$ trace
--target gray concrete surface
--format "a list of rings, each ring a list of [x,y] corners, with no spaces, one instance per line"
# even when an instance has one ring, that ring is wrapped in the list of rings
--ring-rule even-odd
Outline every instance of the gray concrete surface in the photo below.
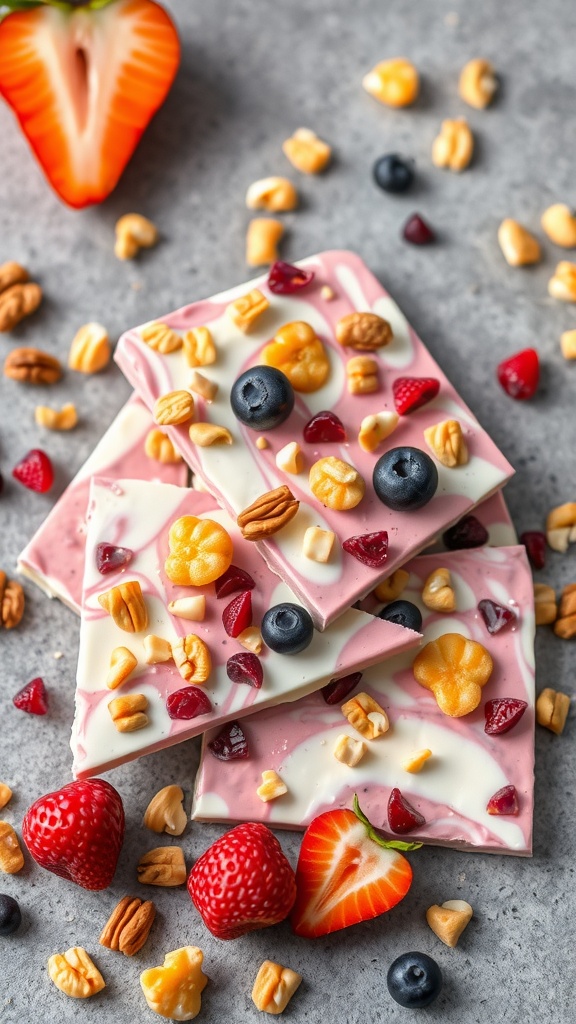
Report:
[[[299,125],[311,126],[334,145],[334,164],[325,177],[299,180],[303,209],[286,217],[289,230],[282,254],[290,260],[331,246],[355,248],[389,288],[460,391],[519,471],[506,492],[518,530],[541,527],[549,506],[576,498],[575,367],[562,361],[558,343],[560,332],[576,325],[576,308],[548,300],[545,285],[561,252],[544,239],[544,262],[525,271],[507,269],[495,240],[501,217],[514,216],[538,232],[540,212],[553,201],[576,202],[574,163],[576,84],[574,76],[575,7],[572,1],[458,0],[386,2],[382,0],[292,0],[288,5],[261,0],[169,0],[183,39],[183,64],[170,98],[150,128],[114,195],[102,207],[79,212],[64,208],[46,186],[8,109],[1,103],[0,258],[22,260],[46,290],[42,310],[0,343],[2,357],[16,344],[40,345],[65,359],[75,328],[92,318],[103,320],[115,338],[126,327],[243,279],[244,191],[255,177],[289,171],[279,146]],[[286,1020],[397,1023],[412,1017],[389,999],[384,980],[389,963],[401,952],[416,948],[436,956],[445,974],[445,991],[425,1019],[463,1024],[570,1021],[574,1016],[574,721],[560,737],[538,730],[534,859],[528,860],[427,849],[414,856],[415,883],[407,899],[391,915],[314,943],[294,939],[287,924],[225,945],[208,935],[184,891],[157,890],[159,921],[146,948],[133,961],[98,947],[97,936],[117,898],[138,890],[134,864],[153,842],[140,823],[149,796],[170,780],[182,784],[189,804],[198,746],[192,742],[117,770],[110,777],[124,797],[128,826],[119,869],[111,890],[91,895],[27,862],[20,875],[0,879],[0,889],[19,898],[25,920],[18,935],[0,940],[0,1022],[151,1022],[137,980],[142,968],[162,962],[164,952],[189,942],[203,947],[209,980],[200,1020],[237,1024],[259,1018],[250,1000],[251,981],[262,958],[276,959],[303,973],[304,983],[286,1014]],[[20,629],[0,635],[0,777],[14,788],[14,799],[1,816],[18,826],[32,800],[70,779],[69,741],[79,623],[62,605],[49,602],[29,583],[26,615]],[[0,566],[11,570],[21,549],[127,396],[129,388],[115,367],[86,380],[70,372],[56,388],[33,390],[0,380],[0,468],[6,482],[0,502]],[[362,92],[361,77],[378,59],[403,53],[413,58],[423,76],[422,97],[411,111],[387,111]],[[45,973],[48,955],[76,944],[87,947],[106,977],[108,989],[92,1000],[77,1004],[57,992]],[[442,118],[466,113],[477,135],[477,155],[470,170],[459,177],[430,167],[430,146]],[[505,398],[493,377],[496,362],[529,344],[538,347],[544,378],[536,401],[524,405]],[[503,78],[499,101],[487,112],[464,111],[455,89],[459,68],[475,55],[491,56]],[[118,215],[133,209],[151,216],[162,232],[161,245],[134,263],[120,264],[112,257],[113,225]],[[419,183],[410,195],[394,198],[376,191],[370,174],[373,158],[392,148],[416,157]],[[456,897],[468,899],[476,914],[455,951],[440,945],[422,919],[427,905]],[[574,691],[574,647],[539,631],[537,685]],[[47,497],[29,493],[10,480],[10,468],[27,449],[44,445],[57,465],[57,484]],[[72,400],[78,404],[82,423],[72,435],[43,435],[33,422],[37,402]],[[13,692],[40,673],[50,690],[50,714],[44,719],[25,716],[11,706]],[[424,213],[439,233],[439,244],[427,249],[411,249],[399,239],[399,227],[414,208]],[[539,579],[561,586],[576,579],[575,548],[565,557],[553,553]],[[189,864],[223,829],[193,824],[182,838]],[[295,864],[299,837],[283,833],[282,844]]]

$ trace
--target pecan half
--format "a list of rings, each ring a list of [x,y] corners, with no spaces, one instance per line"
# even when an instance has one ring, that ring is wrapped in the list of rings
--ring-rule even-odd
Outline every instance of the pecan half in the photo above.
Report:
[[[133,956],[143,947],[147,939],[156,915],[156,910],[152,901],[143,901],[136,897],[125,897],[119,902],[105,926],[99,938],[100,944],[109,949],[122,952],[125,956]]]
[[[143,884],[151,884],[166,887],[172,887],[184,884],[187,876],[183,852],[181,847],[171,846],[155,848],[149,851],[141,858],[137,868],[138,881]]]
[[[58,359],[36,348],[22,347],[13,350],[6,358],[4,365],[4,375],[8,378],[22,382],[34,384],[51,384],[57,382],[62,374],[62,368]],[[0,300],[4,297],[0,294]]]
[[[273,490],[265,493],[239,514],[237,518],[237,523],[241,530],[243,537],[248,540],[256,541],[276,533],[286,525],[296,514],[300,505],[286,484]]]
[[[381,347],[387,346],[393,340],[393,334],[390,323],[376,314],[368,312],[353,312],[341,318],[336,325],[336,337],[339,344],[360,351],[374,351]]]
[[[13,580],[9,580],[4,572],[0,569],[0,625],[8,629],[16,627],[20,622],[24,613],[25,601],[23,589],[19,583]]]
[[[31,282],[13,284],[0,293],[0,332],[7,332],[11,330],[25,317],[33,313],[39,307],[42,297],[42,291],[39,285]]]
[[[25,283],[29,280],[29,276],[27,270],[19,264],[13,261],[8,261],[0,266],[0,292],[3,292],[14,284],[18,284]]]

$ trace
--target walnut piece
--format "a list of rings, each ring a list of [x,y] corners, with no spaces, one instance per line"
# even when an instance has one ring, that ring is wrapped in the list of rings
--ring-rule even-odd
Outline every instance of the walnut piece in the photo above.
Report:
[[[72,947],[62,954],[53,954],[48,961],[48,975],[57,988],[65,994],[73,998],[88,998],[100,991],[105,987],[104,979],[85,950],[80,947]]]
[[[136,633],[145,629],[148,623],[148,615],[140,583],[136,581],[127,581],[98,596],[98,602],[111,616],[118,627],[123,630],[130,633]]]
[[[336,325],[336,339],[340,345],[360,351],[367,351],[371,352],[388,345],[393,340],[393,333],[389,322],[376,314],[369,312],[360,312],[356,311],[341,318]]]
[[[5,572],[0,569],[0,627],[3,626],[7,629],[14,628],[19,625],[24,613],[25,603],[25,598],[22,586],[16,581],[8,579]]]
[[[145,812],[143,822],[144,826],[157,833],[165,832],[171,835],[182,835],[187,823],[187,816],[182,804],[184,796],[182,789],[176,785],[168,785],[160,790],[151,800]]]
[[[160,426],[181,424],[191,419],[194,412],[194,398],[187,390],[177,390],[165,394],[159,397],[154,404],[153,414],[155,422]]]
[[[351,726],[367,739],[372,740],[386,733],[389,728],[388,716],[382,707],[368,694],[364,692],[360,692],[340,708]]]
[[[0,292],[3,292],[14,284],[26,283],[29,279],[28,271],[21,265],[13,261],[8,261],[0,266]]]
[[[170,846],[155,848],[149,851],[140,859],[137,869],[138,881],[142,884],[148,884],[166,887],[175,887],[185,883],[187,875],[183,851],[181,847]]]
[[[31,282],[14,284],[0,292],[0,332],[9,332],[23,319],[34,312],[38,307],[42,299],[42,291],[39,285]]]
[[[275,534],[294,518],[299,508],[299,503],[286,485],[282,485],[274,490],[265,493],[238,515],[237,522],[245,539],[256,541]]]
[[[424,436],[426,443],[441,464],[449,468],[454,468],[468,463],[469,456],[461,425],[458,420],[445,420],[425,429]]]
[[[8,822],[0,821],[0,872],[8,874],[14,874],[20,871],[24,865],[24,858],[16,832]]]
[[[201,685],[206,682],[210,675],[212,666],[210,652],[205,642],[198,636],[194,634],[189,634],[172,642],[172,656],[178,670],[187,683]]]
[[[124,897],[118,904],[104,927],[99,939],[100,944],[109,949],[122,952],[125,956],[133,956],[143,947],[148,937],[155,918],[156,911],[153,901],[143,901],[136,897]]]
[[[274,962],[267,960],[262,963],[255,980],[252,992],[252,999],[257,1009],[274,1015],[281,1014],[298,988],[302,980],[302,976],[292,970]]]

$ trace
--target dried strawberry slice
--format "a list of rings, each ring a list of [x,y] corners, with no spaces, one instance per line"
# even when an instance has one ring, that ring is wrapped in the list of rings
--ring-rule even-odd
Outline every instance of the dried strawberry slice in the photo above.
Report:
[[[359,684],[362,678],[362,672],[355,672],[339,679],[333,679],[321,689],[321,693],[325,702],[329,705],[340,704]]]
[[[435,378],[400,377],[393,382],[392,388],[396,410],[400,415],[408,415],[429,402],[437,396],[440,388],[440,382]]]
[[[546,559],[546,550],[547,546],[546,535],[541,531],[526,531],[520,535],[520,543],[526,547],[528,557],[534,569],[541,569],[545,567]]]
[[[516,698],[496,698],[487,701],[484,708],[485,716],[485,732],[489,735],[499,735],[510,731],[521,719],[527,707],[527,702]]]
[[[104,542],[97,545],[96,552],[96,563],[98,571],[103,575],[110,573],[129,564],[134,556],[134,552],[130,549]]]
[[[488,631],[493,636],[517,620],[517,615],[512,609],[497,603],[489,599],[483,599],[477,605]]]
[[[252,590],[255,586],[255,582],[248,572],[232,564],[215,582],[215,589],[217,598],[225,597],[238,591]]]
[[[480,547],[487,543],[489,536],[488,532],[481,522],[473,515],[469,515],[464,517],[456,524],[444,532],[443,537],[444,546],[449,550],[456,550]]]
[[[534,396],[538,386],[540,370],[538,352],[532,348],[528,348],[519,352],[499,364],[497,368],[497,375],[499,382],[506,393],[515,400],[525,400]]]
[[[425,819],[403,796],[398,788],[393,788],[391,792],[388,804],[388,821],[390,830],[396,834],[405,834],[425,824]]]
[[[229,658],[226,664],[226,669],[228,676],[232,682],[247,684],[257,689],[261,688],[263,680],[263,671],[261,663],[259,659],[254,653],[246,652],[242,652],[234,655]]]
[[[12,476],[29,489],[41,493],[48,491],[52,486],[54,478],[54,470],[50,459],[46,453],[39,449],[33,449],[26,454],[12,470]]]
[[[335,413],[326,410],[318,413],[310,419],[303,429],[304,440],[308,443],[321,443],[342,442],[346,441],[346,433],[343,423]]]
[[[342,545],[343,549],[362,563],[374,569],[382,567],[386,561],[388,552],[388,533],[384,531],[378,531],[368,534],[354,536],[344,541]]]
[[[230,636],[234,638],[238,637],[242,632],[252,624],[252,607],[251,594],[250,590],[246,590],[231,601],[224,609],[222,613],[222,620],[226,633]]]
[[[276,261],[270,268],[268,279],[268,288],[275,294],[293,294],[308,286],[314,280],[314,272],[310,270],[305,270],[283,261]]]
[[[489,799],[486,810],[490,815],[508,815],[517,816],[519,813],[519,808],[516,788],[512,785],[506,785],[499,790]]]
[[[171,693],[166,700],[166,707],[170,719],[189,720],[208,713],[212,711],[212,704],[206,693],[199,686],[191,685]]]
[[[38,715],[45,715],[48,710],[48,701],[46,689],[42,678],[38,677],[30,682],[17,693],[13,698],[13,704],[19,709],[31,714]]]
[[[250,758],[249,749],[246,737],[240,725],[237,721],[233,721],[226,724],[214,739],[208,742],[207,746],[215,757],[223,761],[227,761],[245,759]]]

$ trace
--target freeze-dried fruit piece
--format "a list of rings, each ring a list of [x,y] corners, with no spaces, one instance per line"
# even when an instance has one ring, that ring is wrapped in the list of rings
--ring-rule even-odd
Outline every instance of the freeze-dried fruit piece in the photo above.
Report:
[[[140,976],[140,983],[149,1008],[160,1016],[174,1020],[191,1020],[199,1014],[201,1009],[201,994],[209,980],[202,971],[203,953],[198,947],[187,946],[166,954],[163,965],[145,970]]]
[[[202,519],[189,515],[178,518],[170,527],[169,536],[170,555],[165,562],[165,571],[172,583],[184,586],[203,586],[218,579],[230,566],[233,554],[232,540],[226,530],[220,524],[209,519]]]
[[[215,582],[215,592],[217,598],[225,597],[238,591],[252,590],[255,586],[255,582],[248,572],[232,564]]]
[[[250,652],[240,652],[230,657],[226,664],[226,671],[229,678],[232,682],[247,684],[257,689],[261,688],[263,680],[263,672],[262,665],[258,657],[254,654]]]
[[[42,677],[35,678],[19,691],[13,698],[13,704],[19,709],[32,714],[41,716],[46,714],[48,710],[47,694]]]
[[[252,624],[252,611],[251,590],[246,590],[233,599],[224,609],[222,613],[222,620],[226,633],[235,639],[241,633]]]
[[[527,554],[533,568],[537,569],[541,569],[545,567],[547,546],[545,533],[542,531],[525,531],[520,536],[519,540],[526,548]]]
[[[444,532],[443,537],[444,546],[449,550],[459,550],[469,548],[474,548],[482,546],[488,542],[489,536],[488,532],[482,523],[473,515],[469,515],[464,517],[457,523]]]
[[[527,707],[527,702],[520,699],[503,697],[505,698],[495,698],[486,702],[484,709],[485,717],[485,732],[489,735],[499,735],[510,731],[521,719]]]
[[[396,834],[405,834],[425,824],[425,819],[409,802],[402,794],[398,788],[393,788],[390,794],[388,805],[388,821],[390,830]]]
[[[314,280],[314,272],[310,270],[305,270],[282,261],[277,261],[271,265],[267,283],[270,290],[275,294],[293,294],[308,286]]]
[[[320,459],[313,464],[309,473],[309,486],[315,497],[325,506],[337,511],[354,509],[361,501],[365,493],[365,481],[355,467],[333,456],[329,456]]]
[[[213,755],[220,760],[226,761],[235,760],[246,759],[250,756],[248,744],[245,734],[240,725],[237,721],[233,721],[226,724],[214,739],[207,744]]]
[[[461,717],[475,710],[481,700],[482,688],[489,680],[493,667],[493,661],[488,651],[480,644],[457,633],[445,633],[427,644],[416,657],[413,664],[414,677],[420,685],[433,692],[440,709],[450,717]]]
[[[499,382],[506,393],[515,400],[525,400],[533,397],[538,387],[540,370],[538,353],[532,348],[528,348],[519,352],[500,363],[497,368],[497,375]]]
[[[396,410],[401,415],[408,415],[429,402],[437,396],[440,388],[440,382],[435,378],[402,377],[397,379],[392,383],[392,388]]]
[[[343,549],[363,564],[375,569],[383,566],[387,558],[388,550],[388,533],[384,531],[377,531],[369,534],[354,536],[346,540],[342,544]]]
[[[46,453],[39,449],[32,449],[15,466],[12,471],[12,476],[29,489],[41,493],[45,493],[51,488],[54,478],[54,470],[50,459]]]
[[[212,704],[206,693],[198,686],[190,685],[171,693],[166,700],[166,708],[170,719],[189,720],[212,711]]]
[[[324,686],[320,691],[325,702],[329,705],[334,705],[339,704],[360,684],[362,677],[362,672],[355,672],[339,679],[334,679]]]
[[[107,543],[99,543],[96,549],[96,565],[99,572],[103,575],[113,572],[128,565],[134,557],[134,553],[131,549]]]
[[[303,436],[305,441],[312,444],[319,443],[346,442],[346,432],[343,423],[335,413],[326,410],[318,413],[310,419],[303,429]]]
[[[486,810],[490,815],[506,815],[517,816],[519,813],[519,807],[517,793],[515,786],[511,785],[506,785],[499,790],[489,799]]]
[[[435,235],[432,229],[420,214],[414,213],[407,221],[404,226],[402,234],[405,240],[415,245],[424,245],[432,243],[435,239]]]
[[[317,336],[311,325],[303,321],[296,321],[284,325],[278,330],[273,340],[262,350],[260,357],[265,365],[273,367],[285,374],[295,391],[303,393],[315,392],[326,382],[330,369],[330,363],[323,343]]]
[[[483,599],[478,603],[478,607],[487,629],[491,635],[495,635],[508,626],[517,621],[517,614],[511,609],[488,599]]]

